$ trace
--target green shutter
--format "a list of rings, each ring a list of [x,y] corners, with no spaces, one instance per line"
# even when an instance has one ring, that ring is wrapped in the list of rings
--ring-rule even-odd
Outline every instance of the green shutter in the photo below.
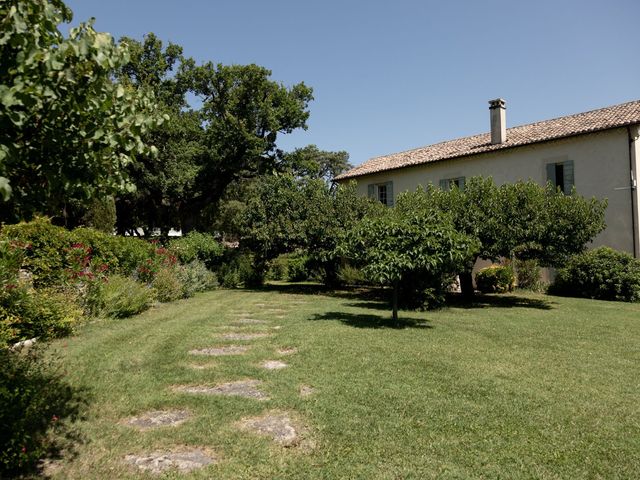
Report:
[[[554,187],[555,189],[556,183],[556,176],[555,171],[556,165],[555,163],[551,163],[546,165],[547,181],[551,183]]]
[[[449,181],[446,179],[441,179],[439,182],[440,189],[443,190],[448,190],[449,185]]]
[[[574,161],[564,161],[563,164],[563,169],[564,181],[563,190],[566,195],[570,195],[574,184]]]
[[[368,187],[368,197],[374,199],[375,199],[375,185],[373,184],[369,184]]]
[[[387,206],[389,207],[393,207],[394,205],[393,186],[393,182],[389,181],[391,182],[386,182],[387,198]]]
[[[465,177],[463,176],[464,177],[459,177],[459,189],[460,191],[464,191],[465,187]]]

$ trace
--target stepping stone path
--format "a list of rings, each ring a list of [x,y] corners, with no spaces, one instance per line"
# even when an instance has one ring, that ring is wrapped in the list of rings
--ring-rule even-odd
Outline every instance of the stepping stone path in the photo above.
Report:
[[[261,367],[268,370],[277,370],[282,369],[288,367],[288,364],[285,363],[281,361],[275,360],[269,360],[261,363]]]
[[[219,335],[220,338],[231,340],[252,340],[267,337],[270,335],[266,333],[245,333],[233,332]]]
[[[135,466],[140,470],[158,474],[170,469],[176,469],[181,472],[188,472],[217,462],[215,456],[201,449],[191,449],[180,451],[158,451],[150,453],[137,455],[127,455],[124,460],[130,464]]]
[[[231,345],[229,346],[217,347],[198,349],[190,350],[189,354],[193,355],[216,356],[239,355],[244,353],[251,347],[245,346]]]
[[[267,324],[268,322],[264,320],[249,318],[244,318],[233,322],[233,325],[250,325]]]
[[[185,410],[167,410],[165,411],[153,411],[147,412],[139,416],[135,416],[130,418],[125,421],[126,424],[137,428],[141,430],[145,430],[165,426],[176,426],[185,422],[190,416],[189,412]]]
[[[293,347],[289,347],[287,348],[281,348],[277,350],[277,353],[281,355],[289,355],[297,353],[297,349]]]
[[[186,393],[211,395],[238,396],[247,398],[251,398],[259,400],[268,400],[269,398],[266,394],[257,388],[262,382],[258,380],[244,380],[240,381],[225,383],[213,386],[196,385],[194,386],[178,386],[173,389],[176,391]]]
[[[270,413],[262,416],[250,418],[242,420],[239,424],[239,428],[257,433],[269,437],[281,446],[290,447],[297,446],[300,442],[300,432],[303,430],[293,422],[288,413]]]

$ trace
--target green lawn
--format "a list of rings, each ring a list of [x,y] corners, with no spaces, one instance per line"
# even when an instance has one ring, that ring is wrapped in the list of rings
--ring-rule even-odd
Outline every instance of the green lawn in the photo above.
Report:
[[[168,473],[167,478],[264,479],[278,478],[323,479],[524,478],[640,478],[640,305],[572,299],[526,294],[486,298],[472,308],[453,307],[432,313],[401,312],[402,328],[392,328],[385,305],[346,293],[332,296],[282,285],[258,291],[217,291],[163,306],[131,319],[95,322],[82,328],[76,337],[56,342],[74,382],[88,386],[93,392],[90,413],[81,427],[85,440],[77,458],[63,462],[54,472],[54,478],[153,478],[124,463],[125,455],[186,446],[205,447],[216,453],[219,463],[188,474]],[[314,448],[282,448],[269,439],[237,429],[237,421],[269,411],[288,412],[303,422]],[[171,390],[173,385],[211,385],[241,379],[259,379],[270,400],[186,394]],[[184,408],[193,415],[185,424],[140,432],[119,421],[152,409]],[[194,357],[188,350],[227,344],[254,346],[244,356]],[[269,331],[272,336],[249,341],[221,340],[217,334],[240,330],[248,332]],[[259,367],[262,360],[284,360],[290,367],[272,372]],[[270,322],[266,324],[227,327],[244,315]],[[313,386],[315,393],[303,399],[299,396],[299,385]],[[297,353],[284,356],[276,352],[283,347],[297,347]],[[208,367],[195,370],[194,363]]]

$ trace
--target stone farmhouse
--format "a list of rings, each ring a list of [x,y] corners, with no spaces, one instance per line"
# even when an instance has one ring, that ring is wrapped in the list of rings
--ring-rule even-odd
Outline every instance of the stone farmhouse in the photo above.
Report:
[[[337,177],[336,181],[341,183],[355,180],[359,192],[392,207],[396,195],[400,192],[415,189],[420,185],[434,184],[447,189],[454,185],[464,189],[465,179],[474,176],[492,177],[497,184],[528,180],[532,180],[544,185],[548,180],[568,194],[574,185],[577,193],[584,196],[609,199],[606,217],[607,228],[595,239],[593,246],[605,245],[640,256],[640,216],[638,184],[638,174],[640,170],[640,100],[591,111],[506,129],[506,107],[504,99],[490,100],[490,132],[448,141],[394,154],[373,158]]]

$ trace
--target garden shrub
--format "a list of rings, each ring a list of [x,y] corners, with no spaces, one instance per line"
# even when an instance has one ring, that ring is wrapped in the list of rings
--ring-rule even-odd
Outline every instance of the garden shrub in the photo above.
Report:
[[[634,258],[628,253],[617,251],[608,247],[600,247],[571,257],[563,268],[559,269],[553,284],[549,287],[549,292],[554,294],[587,298],[633,302],[640,302],[640,260]]]
[[[214,289],[219,285],[215,274],[207,269],[204,263],[198,260],[195,260],[187,264],[179,266],[176,271],[177,277],[182,284],[182,296],[186,298],[192,297],[196,293]]]
[[[113,255],[118,259],[118,265],[115,273],[126,276],[133,274],[139,266],[145,262],[154,255],[156,249],[154,245],[140,238],[127,236],[111,236],[111,247]]]
[[[87,295],[87,308],[90,313],[94,315],[115,318],[122,318],[134,315],[148,309],[155,300],[155,291],[150,287],[138,282],[131,278],[118,275],[113,275],[105,281],[95,281],[90,285],[90,289]]]
[[[70,425],[79,418],[87,401],[86,393],[65,381],[59,367],[51,360],[46,360],[41,347],[36,346],[28,350],[13,351],[7,348],[0,348],[0,478],[11,478],[35,472],[39,462],[48,457],[56,456],[63,449],[68,451],[73,448],[73,442],[78,437]]]
[[[543,283],[541,279],[541,269],[537,260],[533,259],[529,260],[522,260],[516,259],[514,263],[516,279],[518,288],[539,292],[543,290]]]
[[[111,235],[115,230],[116,218],[117,216],[116,211],[115,200],[111,195],[103,198],[93,198],[87,202],[86,209],[81,220],[84,225],[91,228]]]
[[[267,279],[272,280],[282,280],[287,278],[288,274],[288,255],[281,255],[269,262],[269,268],[267,274]]]
[[[177,269],[165,267],[159,269],[156,273],[151,285],[155,291],[157,300],[161,302],[170,302],[179,299],[183,297],[183,285],[177,275]]]
[[[182,264],[186,264],[196,260],[202,261],[210,269],[214,269],[219,264],[224,252],[224,247],[212,235],[199,232],[193,231],[182,237],[169,241],[169,249],[178,259]]]
[[[307,255],[299,254],[291,254],[288,258],[288,280],[293,282],[300,281],[304,281],[309,279],[310,273],[307,265],[308,259]]]
[[[63,228],[52,225],[48,218],[38,217],[30,222],[23,222],[13,225],[6,225],[2,227],[2,238],[23,246],[23,262],[21,266],[33,274],[33,282],[36,287],[59,285],[64,281],[68,264],[67,259],[67,251],[72,242],[70,232]]]
[[[338,278],[341,283],[345,285],[362,285],[367,283],[366,277],[360,269],[349,264],[345,264],[340,266],[338,270]]]
[[[475,277],[477,289],[484,293],[503,293],[512,290],[515,281],[515,277],[513,269],[511,266],[503,265],[493,265],[477,272]]]

